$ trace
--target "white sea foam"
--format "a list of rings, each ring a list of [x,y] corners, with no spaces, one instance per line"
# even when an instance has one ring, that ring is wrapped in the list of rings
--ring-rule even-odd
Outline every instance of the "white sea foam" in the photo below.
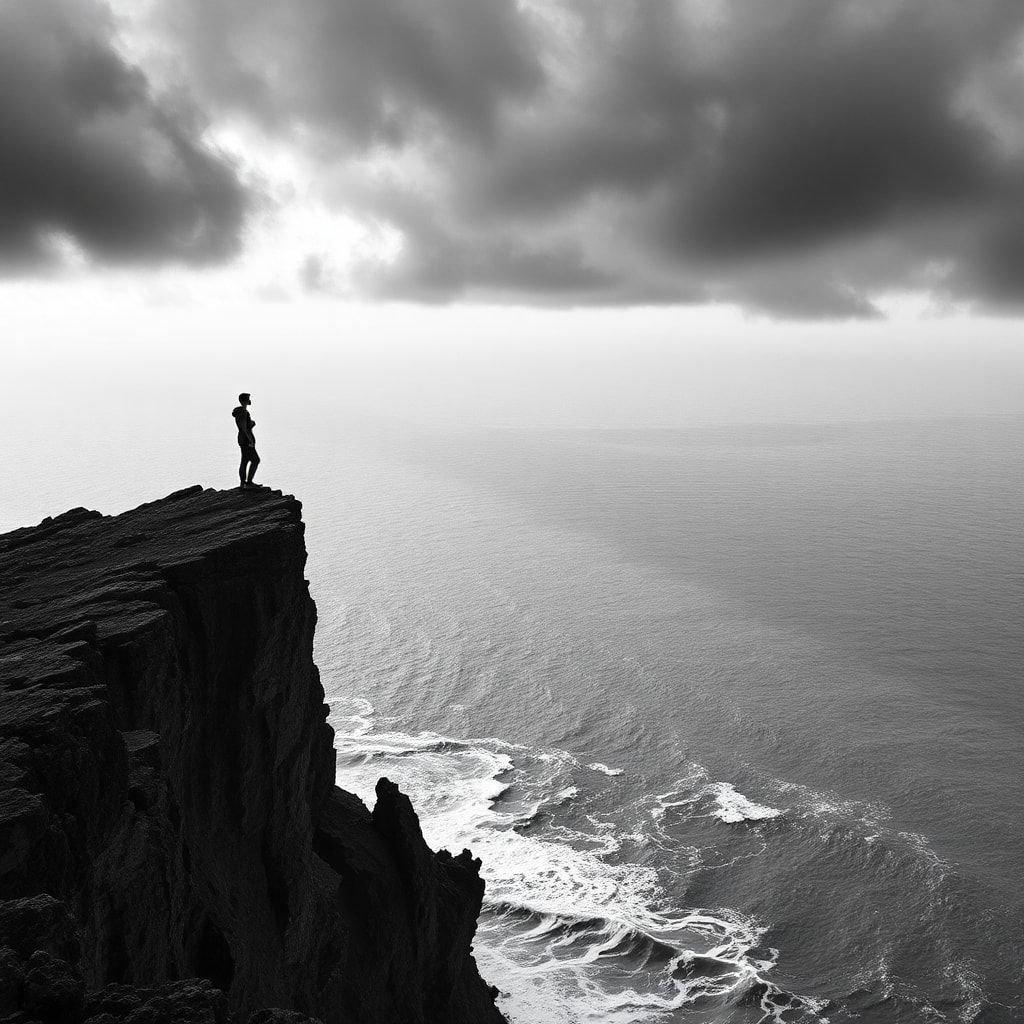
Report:
[[[962,1003],[960,1010],[960,1024],[973,1024],[977,1021],[985,1003],[985,997],[981,974],[976,963],[963,955],[953,957],[947,966],[946,974],[960,987]]]
[[[832,791],[815,789],[802,784],[781,780],[773,780],[773,787],[793,804],[795,811],[806,816],[839,817],[858,821],[866,826],[885,829],[892,816],[890,808],[878,802],[860,801],[846,798]]]
[[[664,793],[656,794],[652,797],[653,805],[650,810],[650,815],[656,822],[665,817],[667,811],[680,807],[689,807],[695,804],[699,798],[701,787],[708,777],[706,771],[702,766],[691,763],[686,774],[677,780],[672,789]]]
[[[779,990],[764,979],[778,955],[759,946],[764,930],[758,923],[730,910],[678,908],[663,888],[655,867],[621,860],[618,828],[590,818],[593,828],[575,823],[565,805],[579,794],[573,776],[584,768],[571,754],[556,749],[536,750],[495,739],[457,740],[435,734],[363,731],[363,723],[373,717],[363,708],[353,710],[351,731],[340,727],[338,783],[372,803],[377,777],[387,775],[409,794],[420,815],[425,838],[433,846],[457,851],[468,845],[482,861],[487,894],[474,948],[484,976],[500,981],[502,1009],[515,1024],[584,1024],[636,1024],[652,1020],[699,1000],[734,1001],[756,990],[766,1022],[778,1018],[772,1007],[784,1007]],[[808,1002],[806,1020],[816,1019]],[[548,812],[537,825],[538,810]]]
[[[724,822],[731,823],[766,820],[777,817],[783,812],[779,809],[755,803],[738,791],[729,783],[720,782],[708,784],[707,792],[713,796],[718,808],[714,815]]]
[[[951,865],[931,846],[931,839],[924,834],[895,827],[892,810],[883,803],[846,799],[831,791],[821,791],[799,784],[776,780],[776,788],[791,798],[796,797],[794,811],[807,819],[819,820],[830,830],[838,828],[850,829],[850,834],[868,845],[883,842],[912,850],[917,857],[933,871],[934,885],[943,879]]]
[[[349,698],[343,705],[340,701],[338,707],[332,707],[329,719],[332,726],[339,732],[352,737],[362,736],[373,729],[374,708],[370,702],[362,698]]]
[[[591,770],[603,774],[610,777],[615,777],[623,774],[623,769],[616,768],[612,768],[600,762],[596,762],[586,765]]]
[[[762,821],[778,817],[783,813],[782,809],[756,803],[737,790],[731,783],[708,780],[706,770],[698,765],[690,765],[688,774],[678,780],[673,788],[667,792],[654,796],[649,815],[657,822],[661,822],[667,812],[675,808],[686,808],[688,814],[695,816],[710,816],[731,824],[747,821]]]

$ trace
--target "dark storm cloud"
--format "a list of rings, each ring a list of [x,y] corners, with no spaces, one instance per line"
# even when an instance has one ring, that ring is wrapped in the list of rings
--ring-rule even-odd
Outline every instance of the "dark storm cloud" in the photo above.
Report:
[[[411,298],[433,302],[450,301],[464,296],[473,289],[485,290],[491,298],[512,299],[527,294],[540,304],[570,300],[583,302],[608,295],[616,283],[612,275],[590,264],[579,246],[564,240],[534,242],[516,234],[460,237],[451,234],[433,217],[393,217],[402,230],[407,243],[399,262],[384,276],[370,275],[365,282],[367,289],[381,296]]]
[[[0,6],[0,270],[31,266],[54,259],[59,238],[69,241],[88,257],[114,263],[172,259],[198,263],[224,258],[236,249],[245,200],[231,166],[201,145],[198,126],[188,111],[155,101],[144,76],[121,59],[111,43],[112,26],[107,8],[87,0],[6,0]]]
[[[649,5],[591,15],[586,41],[603,58],[592,62],[571,105],[509,131],[502,149],[469,175],[479,191],[463,190],[463,201],[483,223],[490,216],[537,221],[580,208],[597,194],[611,199],[620,244],[637,246],[638,285],[662,274],[702,283],[706,294],[791,315],[871,315],[870,292],[916,286],[928,267],[944,261],[952,267],[945,282],[929,281],[930,288],[985,299],[1024,295],[1019,269],[1021,190],[1010,184],[1024,176],[1024,103],[999,126],[989,118],[988,98],[971,94],[979,70],[988,67],[1018,101],[1022,93],[1020,34],[1024,9],[1006,4],[955,5],[938,2],[894,5],[815,2],[765,5],[703,4],[737,16],[717,22],[706,54],[693,47],[696,5]],[[1016,137],[1016,148],[1001,151],[999,129]],[[880,239],[891,249],[888,260],[874,261]],[[921,230],[931,222],[951,230]]]
[[[395,259],[365,261],[356,282],[372,294],[430,300],[493,298],[549,303],[726,301],[792,316],[872,316],[885,293],[912,290],[994,304],[1024,301],[1024,34],[1024,5],[1015,0],[772,0],[255,0],[159,0],[149,25],[211,117],[244,118],[279,145],[300,148],[326,201],[404,240]],[[307,288],[334,289],[331,252],[312,252],[301,274]],[[186,174],[192,198],[218,179],[208,163],[209,176]]]
[[[1014,208],[1007,219],[993,226],[991,230],[984,238],[976,259],[968,264],[964,271],[967,288],[973,288],[995,303],[1015,306],[1024,303],[1024,189],[1020,189],[1015,198]]]
[[[191,58],[190,75],[221,106],[246,112],[279,131],[319,129],[319,144],[331,149],[350,143],[400,146],[434,130],[481,138],[491,134],[502,102],[530,97],[544,82],[529,23],[513,0],[293,0],[289,3],[267,3],[260,0],[185,0],[165,4],[156,17],[160,31],[169,32]]]
[[[677,245],[716,258],[728,258],[810,245],[851,232],[862,232],[897,215],[968,200],[990,187],[990,171],[984,154],[988,144],[980,127],[952,115],[949,99],[956,85],[955,58],[913,26],[885,26],[885,30],[862,34],[854,43],[842,38],[813,39],[806,52],[740,76],[738,97],[728,103],[728,124],[708,143],[690,188],[677,194],[678,216],[673,223]]]

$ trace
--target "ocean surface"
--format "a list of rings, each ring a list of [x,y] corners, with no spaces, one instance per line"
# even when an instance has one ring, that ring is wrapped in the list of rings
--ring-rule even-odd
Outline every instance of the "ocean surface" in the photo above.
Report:
[[[26,347],[24,368],[0,380],[1,530],[82,504],[113,513],[194,482],[230,487],[237,458],[230,412],[241,366],[253,398],[264,480],[303,499],[312,590],[320,609],[316,653],[338,737],[338,782],[372,801],[375,779],[387,774],[412,796],[431,844],[481,856],[488,889],[475,954],[513,1024],[819,1022],[1006,1024],[1024,1020],[1024,415],[845,417],[852,406],[910,406],[917,392],[955,407],[961,378],[981,413],[988,379],[1013,389],[1024,374],[976,366],[966,348],[939,386],[927,351],[897,380],[898,359],[867,364],[859,351],[825,366],[810,346],[791,357],[731,355],[716,381],[701,375],[720,347],[693,352],[614,349],[598,375],[594,347],[535,350],[410,348],[386,366],[268,347],[224,350],[197,342],[193,350],[125,346],[104,371],[88,348],[80,360]],[[596,429],[623,420],[671,422],[681,394],[725,413],[766,396],[782,408],[804,400],[803,423]],[[357,404],[384,396],[391,411],[362,416]]]
[[[1024,711],[1021,700],[1024,659],[1024,419],[1000,419],[668,430],[455,431],[339,453],[326,494],[312,493],[306,507],[311,578],[320,613],[317,654],[339,738],[338,782],[372,801],[374,780],[386,774],[412,795],[430,843],[482,856],[488,891],[476,951],[482,972],[502,989],[500,1006],[516,1024],[672,1021],[1007,1022],[1024,1020]]]

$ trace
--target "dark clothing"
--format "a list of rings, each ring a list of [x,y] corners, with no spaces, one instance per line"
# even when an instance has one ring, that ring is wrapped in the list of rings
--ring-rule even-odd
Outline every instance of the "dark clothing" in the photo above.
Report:
[[[239,469],[239,475],[240,483],[245,484],[252,484],[254,475],[260,462],[255,446],[247,444],[240,443],[241,459]]]
[[[232,411],[232,415],[235,420],[238,430],[237,441],[240,446],[254,446],[254,435],[251,430],[255,425],[246,407],[242,406],[238,406]],[[250,434],[253,439],[250,441]]]
[[[255,425],[249,414],[248,410],[245,406],[239,405],[231,412],[238,428],[237,440],[240,448],[241,458],[239,469],[240,483],[244,486],[252,483],[253,477],[260,462],[256,449],[252,429]]]

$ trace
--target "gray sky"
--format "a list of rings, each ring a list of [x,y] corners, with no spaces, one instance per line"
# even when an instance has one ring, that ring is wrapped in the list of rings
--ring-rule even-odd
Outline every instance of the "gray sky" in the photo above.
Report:
[[[482,0],[7,0],[0,9],[0,274],[10,282],[103,280],[171,302],[215,285],[256,301],[302,302],[309,295],[425,303],[489,302],[534,306],[724,304],[781,318],[870,318],[906,307],[1016,315],[1024,291],[1024,4],[1012,0]]]

